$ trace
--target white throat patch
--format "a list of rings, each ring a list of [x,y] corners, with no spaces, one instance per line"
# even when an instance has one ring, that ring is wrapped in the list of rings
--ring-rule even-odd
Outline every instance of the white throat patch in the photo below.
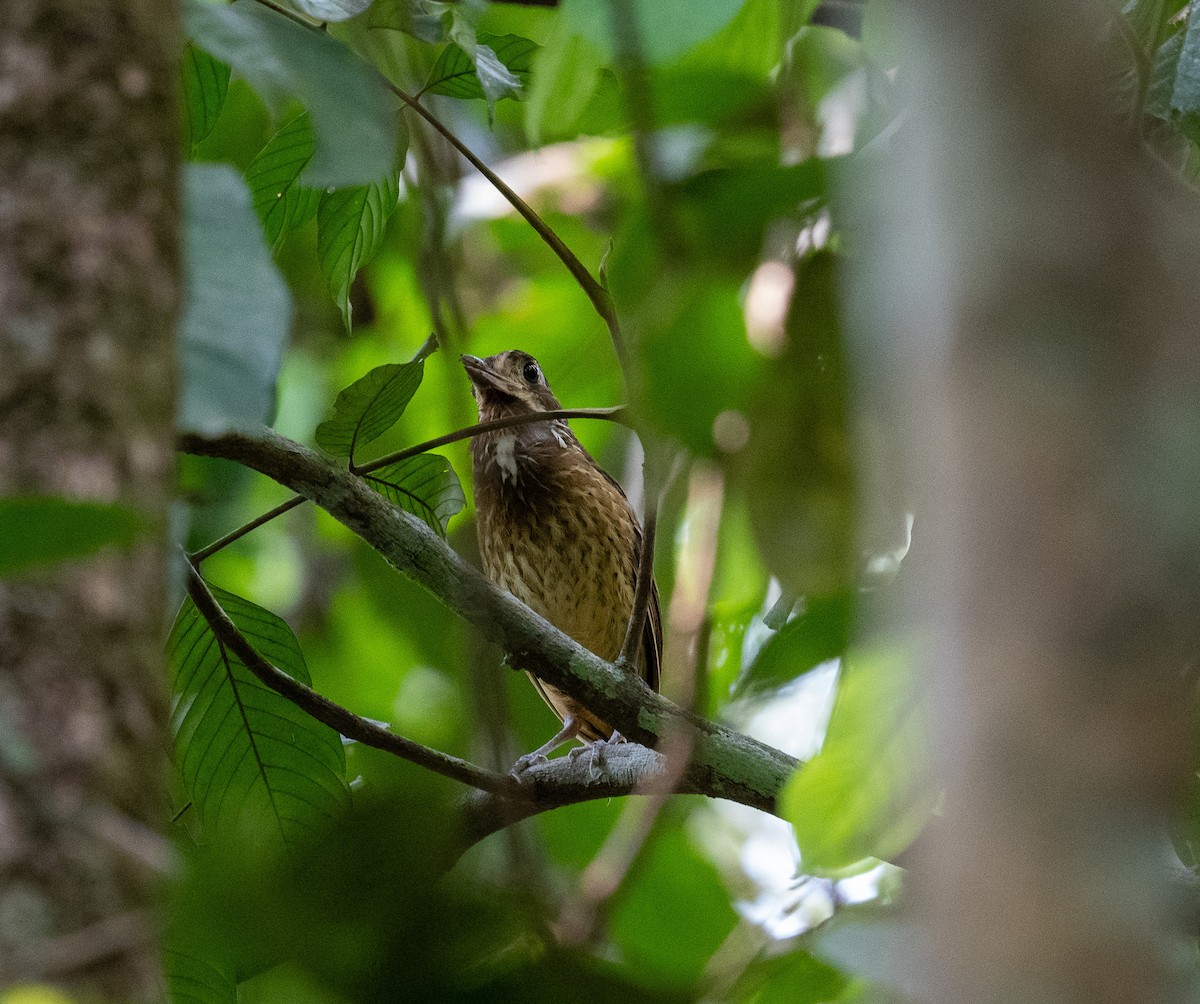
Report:
[[[495,445],[495,460],[504,481],[512,481],[515,485],[518,475],[518,469],[515,454],[515,435],[510,433],[497,438]]]

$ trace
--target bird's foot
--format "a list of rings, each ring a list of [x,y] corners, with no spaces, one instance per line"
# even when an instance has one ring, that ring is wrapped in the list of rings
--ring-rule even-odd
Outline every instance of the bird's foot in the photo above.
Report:
[[[539,763],[548,762],[547,755],[539,751],[536,751],[520,756],[515,762],[509,773],[513,778],[519,782],[523,780],[522,775],[532,766]]]
[[[626,741],[624,737],[615,729],[608,739],[592,740],[570,750],[567,755],[569,759],[573,760],[586,753],[589,758],[589,775],[597,773],[596,767],[604,765],[604,752],[612,746]]]

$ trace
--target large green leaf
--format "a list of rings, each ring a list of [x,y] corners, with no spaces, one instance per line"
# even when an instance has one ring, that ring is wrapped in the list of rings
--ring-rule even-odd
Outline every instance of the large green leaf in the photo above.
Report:
[[[556,20],[551,34],[532,60],[533,71],[525,111],[526,127],[535,144],[573,136],[584,113],[595,92],[603,63],[601,55],[592,44],[567,28],[562,18]]]
[[[381,240],[388,220],[396,208],[399,194],[399,176],[393,173],[373,184],[324,192],[320,199],[317,212],[317,247],[318,259],[332,295],[342,315],[347,331],[351,328],[350,286],[359,269],[370,260]]]
[[[305,223],[316,214],[321,191],[299,184],[300,175],[313,156],[316,145],[308,113],[301,113],[285,123],[256,156],[247,168],[245,177],[250,190],[255,209],[262,221],[268,241],[275,249],[286,232]]]
[[[635,38],[644,59],[652,65],[664,63],[679,56],[698,43],[715,34],[728,24],[742,7],[744,0],[628,0],[626,6],[633,17],[628,34]],[[561,16],[572,31],[584,37],[610,62],[625,48],[625,40],[614,35],[615,14],[612,5],[591,0],[563,0]]]
[[[28,569],[90,554],[107,546],[127,546],[134,540],[143,524],[135,511],[124,505],[51,496],[0,497],[0,576],[8,576]]]
[[[353,462],[356,448],[372,441],[392,427],[401,416],[423,378],[425,358],[437,348],[436,340],[431,336],[408,363],[386,364],[372,370],[339,393],[333,405],[333,416],[318,426],[314,436],[319,447],[336,456],[347,456]]]
[[[849,591],[818,599],[805,603],[803,613],[783,625],[762,648],[753,662],[738,680],[735,689],[735,697],[745,697],[783,686],[822,663],[842,655],[848,642],[854,594]]]
[[[928,745],[930,709],[922,681],[907,652],[854,652],[843,658],[837,697],[825,740],[819,754],[797,770],[781,794],[782,815],[793,824],[804,871],[811,874],[836,872],[867,858],[889,859],[908,846],[923,828],[934,808],[937,794],[930,778]]]
[[[348,804],[344,752],[339,735],[260,682],[242,662],[221,644],[191,600],[185,602],[171,631],[167,646],[172,678],[171,726],[180,777],[205,829],[263,842],[267,846],[291,848],[317,824],[338,818]],[[223,590],[212,589],[215,598],[245,636],[267,661],[301,683],[311,683],[299,645],[287,624],[265,609]]]
[[[485,99],[494,102],[507,97],[522,99],[528,81],[531,64],[539,46],[528,39],[515,35],[494,35],[479,33],[474,59],[456,43],[447,44],[439,56],[422,91],[465,99]]]
[[[187,951],[168,947],[164,952],[164,965],[170,1004],[236,1004],[237,998],[236,981],[231,967],[215,965]]]
[[[449,520],[464,508],[465,497],[457,475],[448,459],[436,454],[423,454],[383,467],[364,476],[368,483],[395,505],[420,518],[438,534],[444,537]]]
[[[217,121],[226,98],[231,71],[228,65],[217,60],[203,50],[190,43],[185,46],[183,61],[183,91],[184,107],[188,122],[188,133],[191,144],[195,145],[208,136]]]
[[[850,421],[850,372],[840,324],[838,262],[833,254],[823,251],[808,256],[794,270],[794,289],[786,320],[786,341],[764,376],[746,413],[751,430],[747,449],[731,461],[732,469],[745,483],[752,522],[763,560],[785,587],[811,599],[837,594],[857,583],[860,561],[856,536],[856,483]]]
[[[287,287],[272,260],[243,179],[228,165],[188,164],[184,176],[184,250],[187,296],[178,341],[184,380],[178,423],[184,428],[213,432],[241,426],[257,426],[270,420],[274,409],[276,384],[291,318],[291,300]]]
[[[259,3],[249,2],[227,5],[188,0],[185,7],[186,32],[191,40],[237,70],[267,102],[279,106],[288,98],[298,98],[311,115],[317,146],[305,172],[304,182],[316,188],[367,184],[396,170],[399,153],[396,101],[387,89],[382,76],[328,33],[310,30]]]

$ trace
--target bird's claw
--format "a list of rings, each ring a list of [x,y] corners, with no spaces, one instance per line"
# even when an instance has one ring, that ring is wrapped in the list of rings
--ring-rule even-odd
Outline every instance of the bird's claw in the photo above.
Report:
[[[515,762],[510,771],[510,776],[519,782],[523,780],[522,774],[535,764],[544,762],[548,762],[548,757],[544,753],[535,752],[522,755]]]

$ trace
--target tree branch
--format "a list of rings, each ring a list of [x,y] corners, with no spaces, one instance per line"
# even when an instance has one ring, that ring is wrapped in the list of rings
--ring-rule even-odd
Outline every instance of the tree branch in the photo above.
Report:
[[[254,469],[315,502],[377,550],[392,566],[420,584],[512,656],[512,661],[584,703],[634,741],[652,746],[672,725],[686,725],[694,730],[695,742],[687,779],[688,789],[774,812],[779,791],[798,763],[792,757],[727,727],[690,714],[654,692],[633,675],[624,674],[577,643],[508,594],[498,590],[419,521],[396,508],[336,462],[266,429],[259,433],[233,432],[208,436],[189,432],[180,438],[184,452],[232,460]],[[526,815],[546,807],[537,793],[537,772],[529,771],[538,803]]]

